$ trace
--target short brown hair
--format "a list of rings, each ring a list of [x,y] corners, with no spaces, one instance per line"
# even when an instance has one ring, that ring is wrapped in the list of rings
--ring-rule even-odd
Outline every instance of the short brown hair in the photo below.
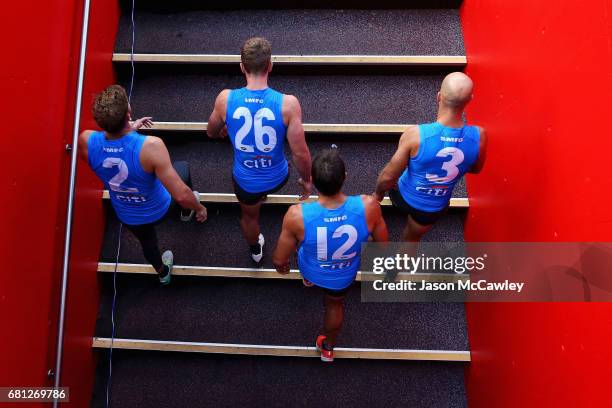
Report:
[[[125,125],[129,108],[128,97],[124,88],[119,85],[111,85],[95,97],[93,108],[93,117],[97,124],[104,130],[110,133],[115,133],[121,131]]]
[[[271,59],[271,45],[269,41],[261,37],[254,37],[245,41],[241,48],[241,61],[247,73],[256,74],[262,73],[266,70]]]

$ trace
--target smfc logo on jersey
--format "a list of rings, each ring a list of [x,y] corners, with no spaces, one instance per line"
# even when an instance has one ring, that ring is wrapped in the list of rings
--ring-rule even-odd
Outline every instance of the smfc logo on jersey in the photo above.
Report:
[[[324,222],[335,222],[344,221],[348,219],[348,216],[346,215],[341,215],[343,216],[333,217],[324,217]]]
[[[264,100],[263,99],[255,98],[245,98],[245,103],[256,103],[263,104],[264,102]]]
[[[104,147],[103,150],[108,153],[119,153],[124,151],[124,148],[122,147],[118,148],[108,147]]]
[[[441,136],[440,139],[443,142],[455,142],[460,143],[464,141],[464,139],[462,138],[455,137],[451,137]]]

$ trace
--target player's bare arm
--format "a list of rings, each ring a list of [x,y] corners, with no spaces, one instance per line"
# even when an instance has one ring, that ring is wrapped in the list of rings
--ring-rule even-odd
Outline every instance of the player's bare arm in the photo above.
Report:
[[[411,126],[403,133],[400,139],[397,150],[387,165],[383,169],[379,175],[374,196],[376,200],[380,202],[384,197],[385,192],[394,187],[402,173],[406,168],[409,159],[418,153],[419,143],[419,130],[417,126]]]
[[[132,131],[136,131],[144,127],[145,128],[151,128],[153,125],[152,117],[144,117],[131,122],[130,120],[129,124]]]
[[[278,273],[283,274],[289,273],[290,269],[290,256],[296,252],[298,242],[303,240],[304,230],[301,207],[300,205],[292,205],[284,216],[281,233],[272,257],[272,261]]]
[[[311,156],[305,138],[302,120],[302,112],[300,104],[297,98],[292,95],[285,95],[283,98],[283,104],[282,109],[284,122],[287,126],[287,130],[286,137],[292,152],[293,161],[296,167],[300,177],[298,181],[302,188],[302,192],[300,200],[306,200],[310,195],[312,190],[311,173]]]
[[[192,191],[181,179],[172,165],[168,151],[164,143],[160,138],[152,136],[147,136],[142,148],[140,159],[143,169],[148,172],[154,173],[160,181],[179,205],[184,208],[196,211],[196,217],[199,222],[205,221],[207,217],[206,208],[202,205],[196,199]]]
[[[207,133],[210,138],[223,138],[227,136],[227,130],[225,122],[228,98],[230,91],[228,88],[219,93],[215,101],[214,109],[210,116],[207,127]]]
[[[480,173],[484,166],[486,159],[488,140],[487,135],[484,128],[480,127],[479,126],[480,136],[479,154],[477,160],[469,171],[471,173],[477,174]]]
[[[362,199],[364,203],[366,216],[366,221],[373,240],[377,242],[388,242],[388,231],[382,212],[380,204],[375,198],[369,195],[361,195]]]
[[[83,160],[88,163],[88,142],[89,138],[94,131],[90,130],[86,130],[82,132],[81,132],[78,139],[78,156]]]

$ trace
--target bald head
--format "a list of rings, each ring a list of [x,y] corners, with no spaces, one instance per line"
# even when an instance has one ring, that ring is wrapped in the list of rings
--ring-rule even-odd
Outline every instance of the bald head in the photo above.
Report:
[[[461,72],[454,72],[447,75],[444,79],[441,86],[439,96],[440,94],[440,102],[450,109],[462,109],[472,100],[473,82],[468,76]]]

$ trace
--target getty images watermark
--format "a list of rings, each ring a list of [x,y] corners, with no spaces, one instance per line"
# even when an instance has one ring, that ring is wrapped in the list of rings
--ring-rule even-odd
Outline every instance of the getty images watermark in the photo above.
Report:
[[[362,252],[361,275],[362,300],[366,302],[430,302],[501,301],[612,301],[612,272],[609,267],[612,263],[612,244],[608,243],[429,243],[416,244],[406,243],[391,243],[385,244],[371,243],[363,244]]]
[[[396,254],[392,257],[374,257],[372,264],[372,273],[376,275],[385,275],[401,273],[415,275],[418,271],[422,275],[426,273],[451,273],[460,274],[471,273],[475,271],[483,271],[486,266],[487,253],[477,257],[465,256],[450,257],[452,256],[428,256],[421,254],[417,256],[412,256],[405,254]],[[427,276],[428,280],[423,277],[419,281],[403,279],[390,281],[386,281],[382,279],[374,280],[373,285],[374,290],[445,291],[454,290],[462,291],[466,290],[479,291],[514,291],[521,292],[525,284],[524,282],[512,282],[507,279],[502,282],[488,282],[485,278],[474,281],[468,278],[454,281],[443,281],[429,280],[432,276]]]

